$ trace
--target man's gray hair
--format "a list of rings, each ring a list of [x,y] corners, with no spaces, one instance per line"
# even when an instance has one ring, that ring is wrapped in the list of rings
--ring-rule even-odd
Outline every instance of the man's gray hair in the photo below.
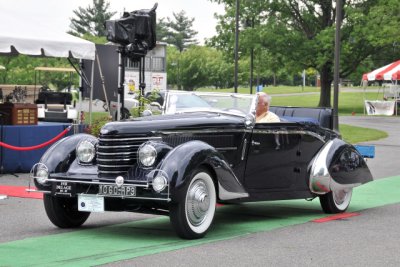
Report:
[[[257,93],[259,94],[259,98],[263,99],[264,102],[269,104],[269,105],[271,104],[271,100],[272,100],[271,96],[263,92],[259,92],[261,93]]]

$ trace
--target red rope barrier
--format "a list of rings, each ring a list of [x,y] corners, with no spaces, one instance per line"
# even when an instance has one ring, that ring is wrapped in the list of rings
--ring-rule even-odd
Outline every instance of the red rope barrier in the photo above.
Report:
[[[22,151],[27,151],[39,149],[44,147],[56,141],[66,134],[71,128],[71,126],[70,126],[50,140],[38,145],[26,147],[20,147],[14,146],[1,142],[0,141],[0,146],[13,150]]]

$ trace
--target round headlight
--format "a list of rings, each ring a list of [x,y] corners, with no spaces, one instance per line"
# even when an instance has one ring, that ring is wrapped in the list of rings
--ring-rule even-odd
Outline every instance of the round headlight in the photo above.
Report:
[[[153,189],[157,192],[162,192],[160,191],[164,190],[167,185],[167,179],[163,176],[158,176],[153,179],[152,184]]]
[[[39,168],[36,172],[36,173],[35,177],[40,184],[45,184],[48,178],[48,172],[47,170],[43,168]]]
[[[139,148],[138,155],[139,160],[142,165],[146,167],[149,167],[153,165],[156,159],[157,153],[155,147],[150,144],[146,144]]]
[[[80,162],[83,163],[90,163],[93,159],[95,156],[95,147],[90,141],[84,140],[78,144],[78,145],[76,149],[77,156]]]

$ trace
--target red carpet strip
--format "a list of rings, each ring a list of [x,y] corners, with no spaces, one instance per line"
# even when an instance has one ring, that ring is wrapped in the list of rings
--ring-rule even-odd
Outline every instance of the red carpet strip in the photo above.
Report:
[[[25,190],[29,188],[25,186],[10,186],[0,185],[0,195],[6,195],[10,197],[28,198],[39,199],[43,199],[43,193],[35,192],[25,192],[27,191]]]
[[[326,217],[313,220],[311,221],[313,222],[320,223],[329,222],[329,221],[345,219],[351,217],[358,216],[361,214],[359,213],[340,213],[342,214],[338,214]]]

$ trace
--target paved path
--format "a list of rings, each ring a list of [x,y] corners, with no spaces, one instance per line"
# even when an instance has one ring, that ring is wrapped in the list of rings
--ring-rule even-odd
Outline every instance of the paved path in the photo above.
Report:
[[[400,174],[400,117],[363,116],[343,116],[339,118],[339,123],[381,130],[387,132],[389,136],[387,138],[375,141],[365,142],[359,144],[371,145],[375,145],[375,159],[368,160],[368,164],[375,179],[393,176]]]

